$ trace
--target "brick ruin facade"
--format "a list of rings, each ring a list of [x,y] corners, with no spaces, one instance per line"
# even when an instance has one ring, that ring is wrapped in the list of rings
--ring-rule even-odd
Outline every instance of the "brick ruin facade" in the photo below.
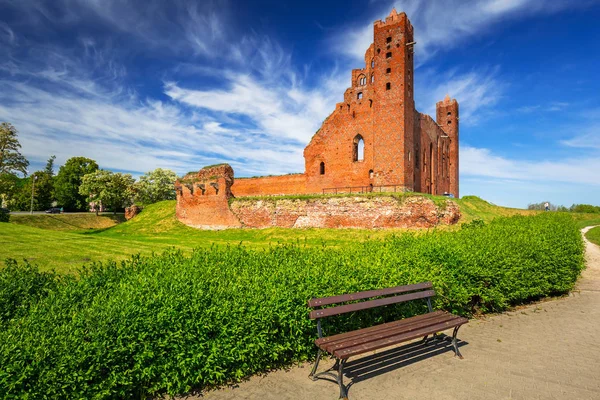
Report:
[[[348,187],[366,191],[404,190],[438,195],[449,193],[459,197],[459,109],[458,102],[448,96],[436,104],[436,119],[416,111],[414,99],[414,48],[415,44],[413,28],[405,12],[398,14],[394,8],[386,20],[374,22],[374,41],[365,53],[365,68],[352,70],[351,85],[344,93],[344,99],[327,118],[304,150],[305,172],[301,174],[252,178],[237,178],[233,185],[233,170],[223,171],[227,189],[219,180],[218,185],[228,192],[220,193],[221,201],[215,203],[201,197],[206,191],[197,192],[178,182],[178,218],[195,226],[204,226],[210,218],[189,217],[195,213],[189,207],[223,204],[224,196],[251,196],[305,194],[348,191]],[[227,224],[227,219],[221,211],[212,215],[212,225]],[[201,179],[204,186],[212,184],[201,170],[195,179]],[[190,199],[183,195],[187,191],[194,196]]]

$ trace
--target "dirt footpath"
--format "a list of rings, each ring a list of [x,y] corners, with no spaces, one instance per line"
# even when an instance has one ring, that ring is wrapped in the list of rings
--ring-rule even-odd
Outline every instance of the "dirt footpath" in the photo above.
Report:
[[[577,289],[566,298],[540,303],[482,320],[473,320],[459,331],[463,361],[456,358],[451,348],[445,345],[422,346],[411,344],[352,360],[348,364],[345,382],[350,384],[348,397],[352,400],[381,399],[551,399],[600,399],[600,248],[586,241],[586,255],[587,267],[577,285]],[[209,392],[202,397],[189,398],[212,400],[234,399],[291,400],[338,399],[339,391],[335,383],[321,380],[314,382],[307,378],[312,365],[306,364],[286,371],[277,371],[264,376],[257,376],[236,386]],[[330,366],[325,362],[323,368]]]

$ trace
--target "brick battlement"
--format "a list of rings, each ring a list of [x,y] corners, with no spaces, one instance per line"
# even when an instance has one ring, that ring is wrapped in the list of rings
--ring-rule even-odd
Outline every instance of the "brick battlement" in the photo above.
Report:
[[[398,24],[396,23],[402,22],[408,23],[412,32],[412,26],[409,21],[407,16],[405,12],[398,13],[394,7],[390,14],[386,17],[385,21],[380,20],[374,21],[374,28],[381,28],[387,25]]]

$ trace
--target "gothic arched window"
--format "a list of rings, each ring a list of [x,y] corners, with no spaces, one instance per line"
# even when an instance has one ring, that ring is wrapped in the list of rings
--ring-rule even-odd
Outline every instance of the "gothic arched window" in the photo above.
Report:
[[[357,135],[356,135],[353,141],[353,160],[354,162],[359,161],[363,161],[364,159],[364,141],[363,137],[359,134]]]

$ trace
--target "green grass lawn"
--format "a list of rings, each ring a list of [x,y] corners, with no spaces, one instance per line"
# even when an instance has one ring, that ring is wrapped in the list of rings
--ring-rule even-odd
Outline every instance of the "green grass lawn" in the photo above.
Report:
[[[115,215],[102,214],[98,216],[92,213],[82,213],[80,214],[45,214],[41,215],[37,214],[33,215],[21,214],[11,215],[10,222],[21,225],[59,231],[63,231],[80,232],[90,230],[110,228],[125,221],[124,215],[121,214]]]
[[[240,244],[253,248],[267,248],[272,245],[293,243],[309,246],[331,246],[336,247],[351,246],[357,242],[372,239],[380,239],[406,230],[400,229],[373,230],[359,229],[290,229],[280,228],[258,229],[234,229],[218,231],[203,231],[188,227],[178,221],[175,216],[175,201],[166,201],[149,206],[139,215],[130,221],[121,223],[123,217],[103,215],[97,217],[93,214],[55,215],[23,215],[11,216],[11,224],[0,224],[0,262],[8,258],[27,260],[45,270],[53,269],[61,273],[74,273],[83,264],[110,259],[120,260],[137,253],[146,254],[162,251],[170,247],[176,247],[188,251],[197,248],[216,246],[236,246]],[[475,219],[481,219],[488,222],[497,217],[519,214],[534,215],[536,211],[498,207],[472,195],[456,200],[463,215],[460,222],[469,222]],[[600,216],[591,214],[574,215],[582,226],[593,225],[595,220],[600,224]],[[452,227],[444,226],[435,229],[459,229],[460,223]],[[436,201],[443,201],[442,197],[432,197]]]
[[[188,251],[197,248],[216,246],[235,246],[242,244],[247,247],[264,248],[282,243],[291,243],[309,246],[344,246],[372,238],[380,238],[393,234],[400,230],[380,230],[376,231],[352,229],[294,229],[274,228],[257,230],[247,229],[235,229],[219,231],[203,231],[188,227],[178,221],[175,216],[175,201],[166,201],[149,206],[139,215],[130,221],[109,228],[89,229],[92,223],[70,232],[62,230],[61,224],[53,224],[40,220],[48,217],[44,215],[35,215],[30,219],[11,218],[11,223],[0,225],[0,261],[9,258],[28,261],[38,265],[42,270],[53,269],[61,273],[74,273],[82,264],[110,259],[120,260],[137,253],[146,254],[162,251],[170,247],[176,247]],[[90,219],[97,218],[91,213]],[[28,221],[32,226],[24,225]]]
[[[599,246],[600,246],[600,226],[598,226],[586,232],[586,238],[591,242]],[[600,225],[600,222],[597,223]]]

